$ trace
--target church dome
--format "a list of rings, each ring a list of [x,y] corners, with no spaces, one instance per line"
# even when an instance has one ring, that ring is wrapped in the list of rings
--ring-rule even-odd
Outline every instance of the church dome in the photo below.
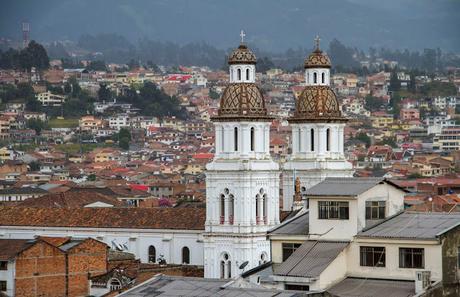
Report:
[[[228,59],[228,64],[256,64],[256,57],[254,53],[243,43],[241,43],[240,46],[231,53]]]
[[[331,63],[330,59],[327,54],[323,52],[318,48],[316,48],[316,50],[311,53],[305,60],[304,62],[304,66],[306,69],[309,68],[329,68],[331,67]]]
[[[345,121],[346,119],[342,117],[338,101],[332,89],[328,86],[307,86],[298,97],[296,101],[296,109],[294,115],[290,120],[294,121]]]
[[[269,118],[262,93],[257,85],[253,83],[235,83],[227,86],[222,95],[217,119],[234,118],[244,118],[265,119]]]

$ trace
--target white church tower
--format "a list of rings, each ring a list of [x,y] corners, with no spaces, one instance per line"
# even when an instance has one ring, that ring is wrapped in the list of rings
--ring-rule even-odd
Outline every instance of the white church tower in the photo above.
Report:
[[[272,160],[269,151],[269,135],[272,118],[268,114],[262,94],[255,82],[255,73],[256,56],[243,42],[244,32],[241,33],[241,45],[230,54],[228,61],[230,72],[230,83],[222,94],[218,115],[212,118],[215,125],[215,156],[213,161],[206,166],[206,223],[204,237],[204,266],[206,278],[234,278],[243,272],[270,260],[270,245],[265,232],[279,223],[279,190],[280,176],[279,165]]]
[[[331,63],[327,54],[321,51],[319,45],[319,37],[316,37],[316,49],[308,56],[304,63],[305,73],[305,88],[296,100],[295,114],[289,120],[292,130],[292,152],[283,169],[283,210],[289,210],[294,206],[295,180],[299,180],[301,193],[328,177],[353,177],[352,165],[344,158],[344,128],[347,120],[342,115],[337,98],[330,86],[330,73]]]

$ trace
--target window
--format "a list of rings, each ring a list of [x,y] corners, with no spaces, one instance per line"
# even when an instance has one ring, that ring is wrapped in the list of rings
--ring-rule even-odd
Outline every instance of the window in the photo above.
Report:
[[[400,248],[399,251],[399,267],[402,268],[424,268],[424,249],[422,248]]]
[[[150,247],[149,245],[148,254],[148,262],[151,263],[155,263],[156,261],[156,250],[154,246],[152,244]]]
[[[321,76],[322,76],[322,82],[324,85],[325,81],[325,73],[323,72]]]
[[[366,220],[373,220],[384,219],[385,217],[385,206],[386,202],[384,201],[369,201],[367,202],[366,203]]]
[[[225,197],[222,193],[221,195],[220,198],[220,223],[222,224],[224,223],[225,213]]]
[[[308,291],[310,290],[308,285],[291,284],[285,284],[285,290],[289,290],[302,291]]]
[[[330,128],[326,129],[326,151],[330,151],[330,129],[328,129]]]
[[[364,246],[360,247],[360,266],[381,267],[385,267],[385,248],[383,247],[369,247]]]
[[[335,219],[348,220],[349,218],[349,203],[347,202],[331,201],[319,201],[318,203],[318,207],[319,219]]]
[[[250,70],[248,69],[246,69],[246,80],[249,80],[250,78]]]
[[[241,80],[241,69],[238,69],[237,72],[237,79],[240,80]]]
[[[317,72],[313,73],[313,81],[315,85],[317,82],[317,73],[315,73]]]
[[[182,250],[182,263],[185,264],[190,264],[190,251],[188,247],[183,247]]]
[[[0,261],[0,270],[7,270],[7,266],[8,262],[6,261]]]
[[[229,224],[233,224],[234,220],[234,196],[231,194],[230,193],[228,200],[229,198],[229,219],[228,217]]]
[[[7,282],[5,281],[0,281],[0,292],[4,291],[3,292],[7,290]]]
[[[313,153],[314,149],[314,129],[311,129],[310,134],[310,149]]]
[[[238,151],[238,129],[236,126],[234,129],[234,151]]]
[[[255,145],[254,142],[255,134],[254,136],[255,132],[254,127],[251,127],[250,132],[250,150],[253,151],[255,150],[254,145]]]
[[[224,253],[221,258],[220,267],[220,278],[222,279],[226,279],[231,278],[231,263],[229,255],[226,253]]]
[[[116,291],[121,289],[122,287],[121,282],[117,279],[113,278],[112,280],[111,278],[110,285],[110,291]]]
[[[292,254],[295,250],[301,246],[301,244],[299,243],[282,243],[282,256],[283,262],[292,255]]]

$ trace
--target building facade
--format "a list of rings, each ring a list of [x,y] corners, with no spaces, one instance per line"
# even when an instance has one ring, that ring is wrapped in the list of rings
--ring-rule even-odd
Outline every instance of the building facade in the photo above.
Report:
[[[301,191],[303,192],[328,177],[349,177],[353,175],[352,166],[346,159],[344,153],[344,131],[346,120],[342,115],[338,101],[330,85],[330,73],[331,63],[328,55],[319,49],[319,38],[315,49],[304,62],[305,72],[305,88],[297,98],[294,116],[289,119],[292,130],[292,153],[283,168],[283,210],[291,210],[293,206],[295,182],[298,177],[300,181]]]
[[[256,57],[248,47],[243,43],[229,56],[230,83],[222,94],[218,115],[212,119],[215,125],[215,158],[206,168],[206,220],[204,237],[204,258],[205,278],[233,278],[245,271],[270,260],[270,246],[265,234],[268,230],[279,223],[279,165],[271,159],[269,148],[269,132],[272,119],[269,117],[261,91],[255,83],[255,71]]]

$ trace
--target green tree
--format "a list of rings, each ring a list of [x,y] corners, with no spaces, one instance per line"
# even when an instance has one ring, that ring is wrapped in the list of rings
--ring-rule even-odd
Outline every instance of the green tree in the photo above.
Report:
[[[399,79],[398,78],[396,70],[391,73],[390,79],[390,83],[389,88],[390,91],[395,92],[399,91],[401,87],[401,83]]]
[[[88,174],[87,181],[96,181],[96,175],[94,174],[90,174],[89,176]]]
[[[117,135],[119,147],[125,150],[128,150],[131,139],[131,134],[129,130],[125,128],[121,128]]]
[[[106,84],[101,83],[98,92],[98,97],[99,101],[108,101],[112,99],[112,93],[109,88],[108,88]]]
[[[21,68],[29,71],[33,66],[39,70],[49,69],[49,58],[45,49],[42,45],[33,40],[29,42],[27,47],[21,51],[19,55]]]
[[[96,61],[91,61],[87,67],[86,66],[86,70],[93,71],[107,71],[107,68],[105,62],[100,60],[94,60]]]
[[[215,88],[210,88],[209,91],[209,96],[210,98],[215,100],[219,99],[220,96],[219,95],[214,89]]]
[[[32,129],[36,131],[37,135],[39,135],[42,130],[46,127],[46,123],[38,119],[37,119],[32,118],[28,120],[26,126],[28,127],[26,128]]]
[[[356,135],[355,139],[363,142],[366,144],[366,147],[369,147],[371,143],[371,139],[366,133],[362,132],[361,132]]]
[[[365,108],[370,111],[375,111],[379,110],[382,106],[382,101],[378,98],[369,95],[365,97]]]

